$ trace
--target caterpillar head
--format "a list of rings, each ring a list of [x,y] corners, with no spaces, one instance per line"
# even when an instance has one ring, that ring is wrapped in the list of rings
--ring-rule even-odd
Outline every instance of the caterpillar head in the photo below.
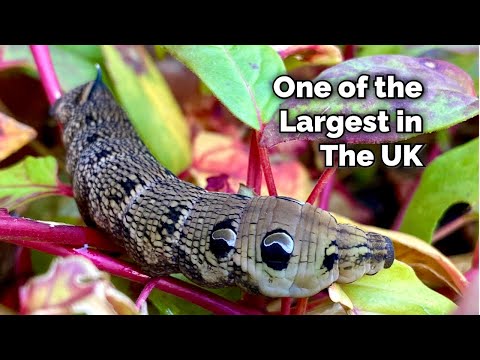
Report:
[[[87,117],[92,119],[106,118],[106,116],[101,116],[100,112],[105,112],[109,114],[115,109],[119,108],[112,95],[102,80],[101,68],[97,65],[97,75],[96,79],[85,84],[81,85],[66,93],[53,104],[50,110],[50,115],[55,118],[63,125],[71,124],[75,127],[80,127],[85,125],[88,121]]]

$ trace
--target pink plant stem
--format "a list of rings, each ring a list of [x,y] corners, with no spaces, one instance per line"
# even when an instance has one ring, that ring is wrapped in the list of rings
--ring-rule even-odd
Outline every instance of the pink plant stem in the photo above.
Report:
[[[191,302],[217,314],[234,315],[259,315],[263,313],[252,309],[247,308],[229,301],[215,294],[173,278],[166,277],[157,279],[155,286],[158,289],[179,297]],[[138,270],[133,265],[110,257],[97,251],[82,248],[78,249],[68,248],[51,243],[35,242],[27,242],[24,246],[57,256],[62,256],[79,255],[88,259],[101,270],[106,271],[113,275],[144,284],[146,284],[152,279]],[[15,241],[7,241],[17,245],[19,244]]]
[[[309,196],[306,202],[313,205],[316,200],[325,188],[329,181],[336,171],[336,168],[327,168],[329,169],[325,169],[319,178],[315,186]]]
[[[407,198],[402,205],[396,217],[392,226],[392,230],[399,230],[403,221],[404,216],[420,182],[421,178],[421,173],[412,185]],[[442,153],[441,149],[437,143],[434,143],[427,157],[426,162],[426,166],[430,163],[438,156]]]
[[[56,75],[51,59],[48,47],[47,45],[30,45],[30,49],[37,67],[40,77],[42,84],[47,95],[48,100],[51,106],[58,98],[60,98],[62,94],[61,88]]]
[[[16,218],[9,215],[6,209],[0,209],[0,241],[11,242],[21,246],[28,246],[32,242],[37,242],[68,245],[74,247],[82,247],[86,244],[100,249],[118,252],[122,252],[121,248],[115,245],[112,240],[108,239],[101,233],[90,228],[78,226],[64,225],[50,223],[50,224],[25,218]]]
[[[147,300],[150,294],[156,286],[161,280],[162,279],[153,279],[147,282],[147,283],[138,297],[136,302],[136,306],[138,310],[140,310],[142,306]]]
[[[321,194],[320,195],[319,208],[323,209],[324,210],[328,210],[331,194],[334,187],[335,179],[335,172],[333,172],[327,181],[325,186]]]
[[[70,185],[59,182],[58,181],[57,188],[57,192],[55,192],[59,195],[61,195],[74,198],[73,188]]]
[[[432,244],[433,244],[454,232],[462,227],[467,224],[474,221],[478,221],[478,215],[472,212],[473,213],[467,213],[459,217],[447,224],[439,228],[435,233],[432,238]]]

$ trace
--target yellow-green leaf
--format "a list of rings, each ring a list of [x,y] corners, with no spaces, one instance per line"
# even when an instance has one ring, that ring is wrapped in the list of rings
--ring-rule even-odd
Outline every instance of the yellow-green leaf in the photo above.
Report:
[[[191,159],[190,137],[188,125],[166,82],[143,47],[122,45],[114,46],[106,45],[102,48],[108,72],[113,82],[115,92],[121,104],[127,113],[140,137],[159,162],[173,172],[178,174],[189,166]]]
[[[395,261],[391,268],[383,270],[373,276],[365,276],[354,283],[341,285],[342,289],[352,302],[355,310],[364,313],[392,314],[401,315],[435,315],[448,314],[455,310],[456,305],[447,298],[424,285],[417,277],[411,267],[399,261]]]

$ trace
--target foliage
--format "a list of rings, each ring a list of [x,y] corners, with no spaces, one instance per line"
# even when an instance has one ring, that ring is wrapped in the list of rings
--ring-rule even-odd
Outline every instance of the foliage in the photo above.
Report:
[[[397,259],[390,269],[345,285],[336,284],[311,299],[302,312],[302,301],[293,302],[294,311],[313,314],[341,313],[358,314],[447,314],[453,312],[469,282],[448,257],[462,251],[471,258],[479,234],[468,221],[478,219],[447,211],[455,203],[468,203],[471,213],[478,214],[478,47],[383,45],[359,45],[354,58],[344,62],[343,54],[348,48],[331,45],[264,45],[238,46],[224,45],[172,46],[51,45],[50,52],[62,90],[66,91],[95,78],[95,63],[105,70],[103,77],[131,119],[139,135],[160,162],[175,173],[211,191],[236,192],[242,183],[252,186],[250,175],[257,174],[263,179],[274,178],[278,194],[305,201],[324,168],[324,160],[317,150],[319,142],[331,141],[322,134],[279,134],[278,108],[287,108],[293,115],[302,113],[370,114],[382,109],[391,110],[401,107],[424,118],[423,134],[370,133],[344,135],[338,142],[370,148],[377,153],[381,143],[421,142],[427,144],[422,155],[426,162],[443,152],[424,169],[390,169],[378,163],[368,169],[356,168],[339,169],[321,194],[340,222],[348,222],[366,230],[382,233],[393,240]],[[15,222],[17,214],[39,220],[72,224],[75,229],[82,223],[64,168],[64,150],[57,135],[40,133],[43,127],[20,120],[0,95],[0,207],[9,211],[0,213],[0,240],[38,250],[31,253],[32,266],[18,260],[16,266],[24,269],[28,279],[17,295],[19,304],[9,302],[9,285],[0,283],[0,311],[28,314],[92,313],[111,314],[140,314],[279,313],[279,299],[254,299],[242,295],[238,288],[214,290],[196,288],[181,275],[168,278],[149,294],[147,306],[133,303],[141,291],[133,282],[148,283],[148,278],[126,263],[101,252],[104,244],[87,237],[99,249],[79,248],[80,239],[57,239],[58,224],[50,223],[52,235],[48,240],[39,237],[39,222]],[[282,100],[273,95],[272,84],[275,78],[288,72],[293,78],[328,80],[333,84],[365,74],[396,74],[400,79],[419,79],[427,90],[419,100],[342,99],[335,95],[327,99]],[[36,65],[27,45],[0,45],[0,74],[19,68],[26,76],[38,78]],[[431,242],[436,230],[444,236],[442,249]],[[400,232],[388,229],[395,222],[401,223]],[[264,167],[267,154],[271,163],[271,173]],[[61,260],[45,253],[56,255],[76,255]],[[463,229],[450,226],[451,221],[463,224]],[[8,84],[16,80],[7,76],[0,79]],[[260,193],[267,195],[270,188],[264,185]],[[106,272],[129,279],[110,278]],[[25,107],[31,101],[26,88]]]

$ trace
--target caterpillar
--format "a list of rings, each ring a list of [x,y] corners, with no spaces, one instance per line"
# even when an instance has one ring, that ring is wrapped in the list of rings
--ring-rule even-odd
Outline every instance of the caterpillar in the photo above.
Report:
[[[66,150],[66,168],[72,178],[75,201],[86,224],[103,230],[124,247],[127,253],[146,274],[154,277],[180,273],[199,285],[211,288],[237,286],[247,292],[272,297],[309,297],[335,283],[350,283],[365,275],[372,275],[392,265],[394,258],[394,247],[388,237],[372,232],[365,232],[351,225],[338,223],[330,213],[292,198],[280,196],[250,196],[207,191],[202,188],[181,180],[157,161],[137,135],[127,116],[104,83],[99,72],[97,78],[64,94],[51,108],[51,114],[63,127],[63,140]]]

